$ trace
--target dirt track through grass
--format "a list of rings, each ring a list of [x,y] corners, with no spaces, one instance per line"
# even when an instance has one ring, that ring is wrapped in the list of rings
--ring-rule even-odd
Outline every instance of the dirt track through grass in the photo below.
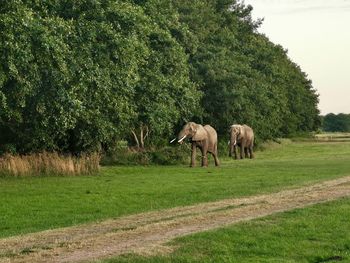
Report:
[[[243,198],[227,199],[215,202],[204,203],[191,206],[181,207],[123,217],[92,224],[88,224],[72,227],[50,230],[26,235],[0,239],[0,262],[69,262],[92,261],[112,257],[131,252],[144,254],[167,253],[173,249],[164,244],[174,238],[198,232],[217,228],[232,224],[265,216],[275,213],[303,207],[344,197],[350,196],[350,176],[339,179],[328,181],[305,187],[268,194]]]

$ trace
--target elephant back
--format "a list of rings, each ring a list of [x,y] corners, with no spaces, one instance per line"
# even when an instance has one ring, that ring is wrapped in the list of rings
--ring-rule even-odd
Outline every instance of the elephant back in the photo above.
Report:
[[[215,129],[211,126],[209,125],[205,125],[204,128],[208,133],[209,137],[211,141],[215,141],[216,143],[217,139],[217,133]]]
[[[254,133],[253,129],[249,126],[244,124],[243,127],[245,129],[243,129],[245,133],[245,136],[250,143],[253,143],[254,141]]]

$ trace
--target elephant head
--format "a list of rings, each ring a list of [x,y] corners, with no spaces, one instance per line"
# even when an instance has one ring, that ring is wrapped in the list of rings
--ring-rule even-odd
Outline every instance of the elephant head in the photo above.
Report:
[[[230,128],[230,138],[231,136],[230,140],[232,144],[233,143],[234,147],[237,143],[237,139],[239,139],[241,134],[243,133],[243,126],[241,125],[235,124],[237,125],[232,125]]]
[[[182,129],[179,133],[177,138],[179,143],[182,143],[185,138],[192,138],[192,141],[199,141],[203,140],[207,138],[207,133],[203,126],[199,124],[197,124],[193,122],[188,122],[188,123],[184,125]]]

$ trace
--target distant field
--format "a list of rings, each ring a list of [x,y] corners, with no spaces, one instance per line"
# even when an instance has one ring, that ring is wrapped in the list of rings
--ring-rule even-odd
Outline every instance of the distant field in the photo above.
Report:
[[[3,237],[95,221],[147,211],[211,201],[232,197],[246,196],[277,191],[281,189],[305,185],[324,180],[341,177],[350,174],[350,143],[326,142],[322,143],[304,142],[292,143],[266,145],[264,151],[257,152],[255,160],[242,160],[236,161],[222,158],[222,166],[218,168],[213,167],[212,159],[209,168],[199,168],[191,169],[186,166],[112,167],[103,167],[99,175],[93,176],[69,177],[37,177],[15,178],[8,177],[0,178],[0,236]]]
[[[350,141],[350,133],[338,133],[334,132],[336,133],[325,133],[317,134],[315,135],[315,139],[319,141]]]

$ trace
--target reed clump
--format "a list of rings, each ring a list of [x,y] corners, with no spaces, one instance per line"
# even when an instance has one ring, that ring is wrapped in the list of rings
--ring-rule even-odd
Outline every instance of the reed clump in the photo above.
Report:
[[[47,175],[81,175],[92,174],[98,172],[100,160],[101,159],[100,154],[96,153],[88,154],[83,154],[79,156],[73,156],[69,154],[59,154],[55,152],[44,152],[40,153],[36,153],[25,155],[16,155],[6,154],[0,158],[0,174],[4,176],[24,176]]]

